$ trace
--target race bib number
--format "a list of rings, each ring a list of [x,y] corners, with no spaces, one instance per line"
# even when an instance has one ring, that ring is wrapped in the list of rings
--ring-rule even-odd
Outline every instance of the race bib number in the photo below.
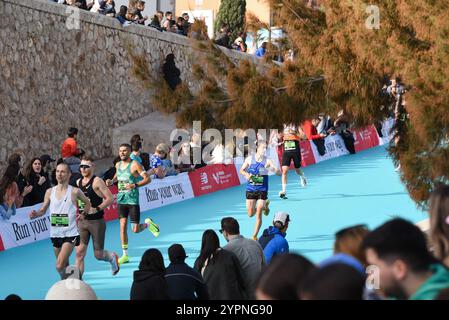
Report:
[[[82,214],[83,212],[84,214],[85,204],[82,200],[80,200],[78,199],[77,201],[78,205],[79,212]]]
[[[69,225],[69,219],[68,214],[51,214],[51,226],[54,227],[68,227]]]
[[[253,175],[252,177],[251,175],[250,184],[253,185],[258,186],[262,186],[264,181],[264,177],[260,175]]]
[[[284,150],[287,151],[295,150],[296,148],[296,141],[285,141],[284,144]]]
[[[127,192],[128,190],[126,188],[126,184],[130,183],[129,182],[124,180],[119,180],[118,183],[118,192]]]

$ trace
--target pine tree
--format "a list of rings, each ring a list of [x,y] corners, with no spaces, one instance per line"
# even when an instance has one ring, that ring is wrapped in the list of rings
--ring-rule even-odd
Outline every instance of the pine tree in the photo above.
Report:
[[[252,128],[278,128],[285,122],[301,122],[324,111],[334,117],[342,108],[352,118],[355,126],[364,126],[385,119],[390,113],[388,109],[389,101],[381,94],[386,78],[400,77],[409,90],[404,96],[405,106],[397,117],[401,119],[396,126],[396,136],[389,150],[395,161],[401,164],[401,178],[411,196],[418,204],[423,205],[436,184],[449,182],[449,41],[449,1],[425,0],[377,0],[374,6],[367,7],[364,0],[320,0],[320,10],[310,8],[303,0],[268,0],[274,11],[275,25],[282,26],[295,54],[295,59],[280,66],[271,62],[270,48],[265,60],[265,68],[245,60],[236,65],[209,41],[195,42],[198,50],[197,64],[192,70],[201,88],[193,93],[185,86],[169,93],[172,105],[166,100],[158,109],[164,112],[177,112],[177,125],[185,127],[191,125],[191,120],[202,120],[203,127]],[[376,11],[380,14],[380,29],[376,25]],[[232,0],[221,3],[235,3],[239,1]],[[248,20],[249,26],[258,24]],[[160,93],[157,98],[161,101]]]
[[[219,32],[222,24],[227,24],[229,27],[232,34],[231,39],[233,40],[237,38],[238,33],[244,31],[245,24],[246,4],[246,0],[222,0],[219,9],[216,19],[215,24],[215,33]]]

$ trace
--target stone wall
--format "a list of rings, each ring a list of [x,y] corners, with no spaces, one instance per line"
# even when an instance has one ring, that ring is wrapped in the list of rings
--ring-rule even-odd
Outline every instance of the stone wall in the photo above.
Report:
[[[158,32],[154,29],[137,25],[122,27],[116,19],[91,12],[79,11],[79,29],[72,18],[75,14],[70,7],[49,2],[45,0],[0,0],[0,89],[0,115],[1,123],[0,146],[0,169],[4,168],[7,157],[14,152],[22,152],[27,159],[47,152],[59,158],[61,144],[66,137],[67,128],[71,126],[79,128],[79,144],[89,153],[98,158],[112,156],[112,133],[113,129],[140,118],[154,111],[150,103],[150,93],[142,88],[129,73],[130,60],[125,47],[126,43],[146,52],[153,72],[160,72],[164,57],[169,53],[175,53],[177,66],[181,71],[181,78],[194,88],[190,73],[192,62],[192,47],[189,39],[175,34]],[[224,49],[234,62],[243,58],[256,59],[238,52]]]

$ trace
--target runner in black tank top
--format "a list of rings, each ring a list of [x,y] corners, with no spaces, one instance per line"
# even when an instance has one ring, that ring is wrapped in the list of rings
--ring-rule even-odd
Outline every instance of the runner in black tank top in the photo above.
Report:
[[[107,187],[102,179],[94,175],[94,165],[92,161],[89,157],[84,157],[80,165],[80,171],[84,178],[77,181],[77,185],[80,189],[89,199],[92,205],[90,212],[84,212],[84,204],[79,201],[78,205],[80,213],[83,218],[78,221],[78,228],[80,236],[80,244],[77,248],[76,264],[82,276],[84,269],[84,260],[91,235],[93,240],[94,252],[96,259],[111,263],[112,274],[116,275],[119,271],[118,257],[116,253],[106,251],[104,248],[106,225],[104,218],[104,210],[113,203],[113,195]]]

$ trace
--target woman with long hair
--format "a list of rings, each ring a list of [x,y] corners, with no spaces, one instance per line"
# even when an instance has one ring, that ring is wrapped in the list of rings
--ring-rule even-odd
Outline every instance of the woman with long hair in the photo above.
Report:
[[[19,174],[18,182],[20,190],[23,190],[22,195],[24,198],[23,202],[23,206],[32,206],[43,202],[46,192],[51,186],[50,182],[48,178],[44,173],[41,159],[39,157],[35,157],[31,159],[31,160],[23,171],[24,172]]]
[[[220,248],[219,240],[217,235],[214,230],[208,229],[203,234],[200,254],[195,263],[195,269],[201,273],[208,287],[209,295],[211,300],[239,300],[248,298],[245,290],[242,268],[238,259],[234,253]]]
[[[166,270],[161,252],[157,249],[149,249],[143,254],[138,270],[134,272],[134,280],[131,289],[130,296],[131,300],[169,300],[168,289],[167,283],[165,278]]]
[[[22,205],[23,199],[16,182],[20,167],[15,165],[9,165],[0,181],[0,215],[6,220],[16,213],[16,208],[18,208]]]
[[[449,185],[444,185],[435,189],[429,200],[430,230],[430,238],[432,243],[434,255],[438,260],[439,258],[446,267],[449,267]]]

